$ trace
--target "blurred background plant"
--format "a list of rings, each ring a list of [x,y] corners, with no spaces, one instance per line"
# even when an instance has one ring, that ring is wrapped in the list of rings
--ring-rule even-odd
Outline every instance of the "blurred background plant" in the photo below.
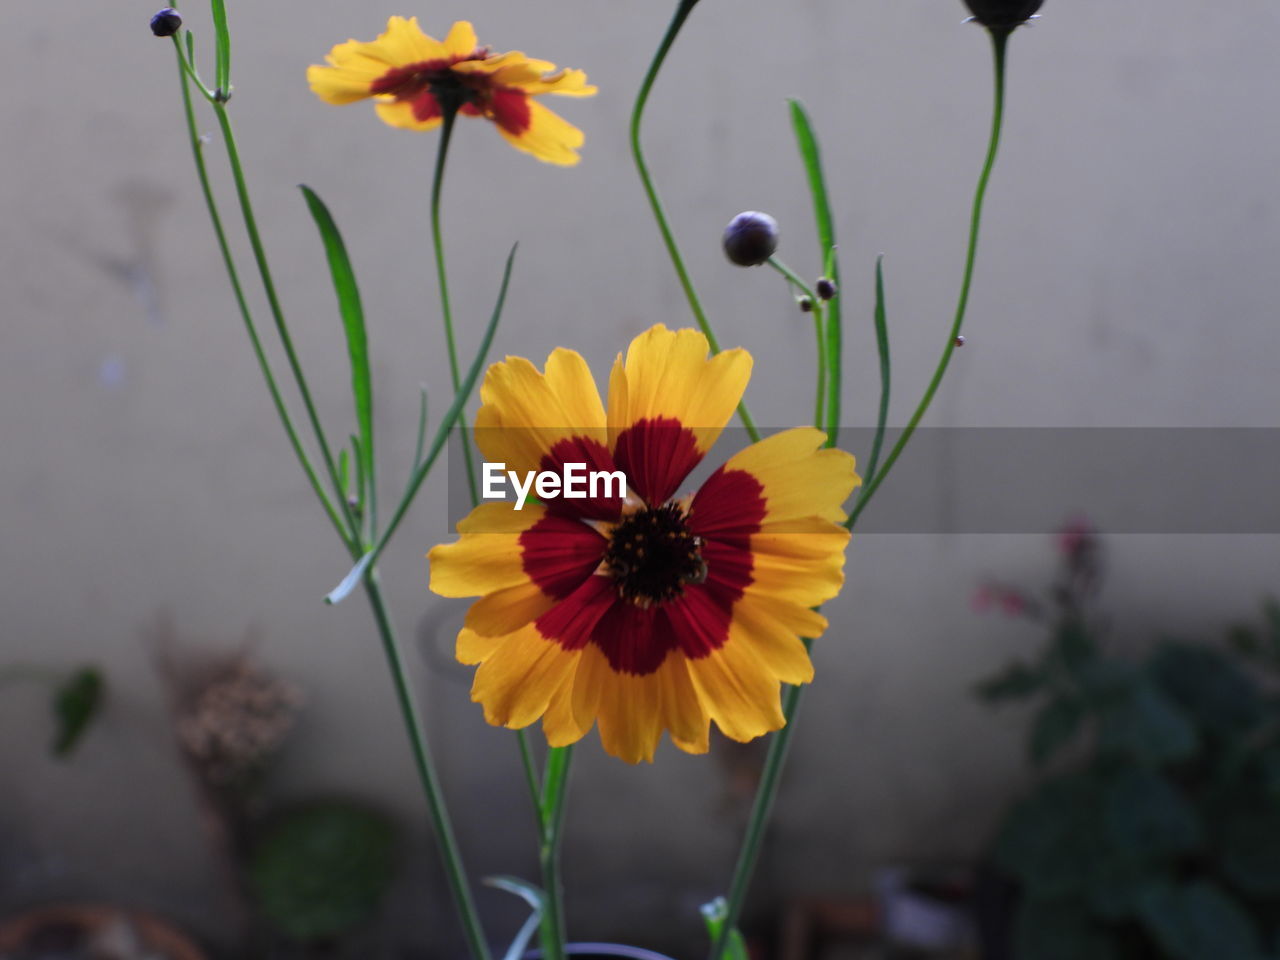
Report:
[[[1092,608],[1103,574],[1103,541],[1079,521],[1059,534],[1060,571],[1043,597],[1001,584],[987,585],[976,596],[979,607],[997,606],[1047,629],[1047,641],[1033,657],[1015,661],[977,686],[977,695],[991,704],[1025,702],[1037,704],[1028,739],[1028,758],[1041,774],[1037,785],[1007,813],[991,851],[997,867],[1016,882],[1019,898],[1008,943],[993,948],[991,957],[1014,956],[1033,960],[1131,958],[1182,960],[1253,960],[1280,955],[1280,605],[1270,599],[1257,626],[1234,626],[1223,643],[1162,639],[1139,659],[1115,654],[1106,621]]]
[[[397,828],[385,814],[355,799],[323,797],[272,806],[267,789],[270,774],[294,731],[305,698],[298,686],[266,669],[253,654],[259,639],[251,632],[239,645],[226,649],[179,639],[171,620],[161,616],[149,631],[156,667],[168,692],[175,741],[198,793],[208,838],[238,909],[238,948],[255,957],[294,958],[360,955],[354,937],[373,919],[395,876]]]
[[[28,664],[12,664],[0,667],[0,689],[19,683],[34,683],[48,687],[51,694],[49,704],[54,724],[54,734],[50,749],[54,758],[65,759],[71,755],[103,707],[106,689],[104,676],[96,666],[88,665],[66,670]]]

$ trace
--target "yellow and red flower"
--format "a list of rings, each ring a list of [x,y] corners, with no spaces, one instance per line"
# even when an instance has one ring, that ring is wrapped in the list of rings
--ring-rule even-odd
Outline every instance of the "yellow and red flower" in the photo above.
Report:
[[[665,729],[681,750],[706,752],[711,720],[731,739],[746,741],[783,726],[779,684],[809,682],[814,672],[802,637],[818,637],[828,624],[813,608],[834,597],[842,586],[845,545],[842,504],[859,483],[851,454],[823,447],[824,433],[804,427],[773,435],[729,458],[692,496],[676,499],[676,492],[722,431],[743,396],[753,361],[741,348],[708,357],[708,340],[696,330],[671,331],[659,324],[634,340],[612,369],[607,415],[589,369],[579,353],[557,348],[541,372],[527,359],[511,357],[490,367],[483,384],[475,438],[486,459],[518,472],[563,470],[564,463],[585,463],[588,470],[621,470],[629,481],[625,498],[551,499],[516,510],[512,502],[484,502],[458,524],[460,540],[431,550],[431,590],[446,597],[476,597],[456,642],[459,661],[479,665],[471,692],[491,724],[521,729],[541,718],[547,739],[554,747],[578,741],[597,723],[605,750],[631,763],[651,759]]]
[[[308,69],[308,81],[314,93],[329,104],[345,104],[373,98],[380,118],[390,126],[416,130],[431,130],[442,124],[442,107],[452,107],[464,115],[486,117],[496,125],[501,135],[516,147],[546,162],[562,165],[577,164],[584,134],[536,100],[538,95],[590,96],[596,93],[582,70],[556,69],[554,64],[514,52],[495,54],[480,45],[470,22],[456,22],[442,42],[423,33],[415,18],[390,17],[386,31],[372,42],[347,41],[334,47],[326,57],[328,66],[314,65]]]

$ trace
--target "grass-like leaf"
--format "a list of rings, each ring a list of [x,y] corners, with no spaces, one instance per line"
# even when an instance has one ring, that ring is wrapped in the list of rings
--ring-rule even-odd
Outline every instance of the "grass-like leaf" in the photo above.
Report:
[[[805,169],[813,206],[818,240],[825,270],[836,287],[836,294],[827,304],[826,352],[828,367],[828,395],[825,407],[828,445],[834,446],[840,417],[842,354],[841,293],[835,231],[818,143],[807,111],[799,100],[789,99],[789,104],[792,124],[797,144]]]
[[[338,603],[347,596],[380,554],[393,535],[417,492],[446,444],[450,431],[462,415],[465,405],[486,362],[504,307],[518,244],[512,247],[506,261],[498,297],[480,345],[470,367],[449,408],[443,416],[424,459],[417,467],[406,491],[385,530],[374,547],[363,556],[335,589],[326,596],[326,603]]]
[[[231,43],[224,0],[211,0],[212,17],[215,31],[215,89],[225,101],[230,92],[230,63]]]
[[[371,518],[371,524],[376,516],[374,490],[373,396],[367,334],[362,303],[355,275],[343,238],[327,206],[311,188],[301,184],[301,189],[324,245],[347,342],[351,374],[352,393],[358,429],[356,476],[361,479],[358,494]]]

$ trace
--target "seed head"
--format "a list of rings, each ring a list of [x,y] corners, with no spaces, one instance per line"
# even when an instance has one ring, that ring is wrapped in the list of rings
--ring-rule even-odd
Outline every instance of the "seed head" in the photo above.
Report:
[[[755,266],[765,263],[775,252],[778,242],[778,224],[774,218],[765,213],[749,211],[735,216],[725,230],[723,238],[724,251],[731,262],[740,266]]]
[[[157,12],[151,19],[150,26],[153,33],[156,37],[164,38],[172,36],[182,27],[182,18],[178,11],[170,7],[165,7]]]

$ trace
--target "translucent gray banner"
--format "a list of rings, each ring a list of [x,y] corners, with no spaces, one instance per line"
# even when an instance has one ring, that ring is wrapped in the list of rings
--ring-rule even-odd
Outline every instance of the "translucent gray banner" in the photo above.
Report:
[[[1097,529],[1116,534],[1280,534],[1280,428],[924,428],[917,431],[900,460],[859,519],[858,532],[885,534],[960,533],[1045,533],[1058,529],[1067,516],[1086,516]],[[730,426],[678,492],[693,493],[707,475],[751,442],[742,428]],[[447,450],[450,520],[462,518],[472,507],[458,433]],[[859,474],[864,476],[874,435],[872,429],[852,428],[840,432],[840,447],[856,454]],[[882,463],[901,433],[890,429],[884,440]],[[478,437],[481,449],[501,449],[485,437]],[[483,457],[472,444],[478,475]],[[845,506],[852,507],[860,491]]]

